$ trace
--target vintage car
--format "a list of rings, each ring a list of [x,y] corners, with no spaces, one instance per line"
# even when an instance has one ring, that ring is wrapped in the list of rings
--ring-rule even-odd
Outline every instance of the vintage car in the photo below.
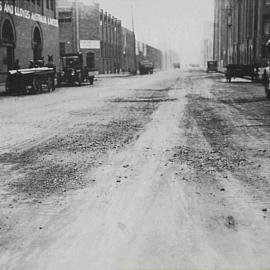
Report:
[[[218,72],[218,62],[216,61],[207,61],[207,73],[210,72]]]
[[[95,75],[97,74],[97,69],[94,68],[93,62],[92,61],[92,65],[88,60],[85,66],[84,64],[83,57],[83,53],[69,53],[71,54],[66,54],[61,57],[61,63],[62,69],[58,73],[58,84],[62,84],[62,83],[74,85],[76,84],[80,85],[84,82],[88,82],[93,85]]]
[[[247,78],[245,77],[251,78],[252,81],[258,78],[257,68],[256,67],[252,65],[236,64],[230,64],[226,66],[226,70],[225,74],[226,80],[227,82],[231,83],[232,78]]]

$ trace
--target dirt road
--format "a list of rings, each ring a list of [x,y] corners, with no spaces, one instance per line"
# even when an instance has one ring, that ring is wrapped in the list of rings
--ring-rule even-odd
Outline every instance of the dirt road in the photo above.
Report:
[[[0,162],[1,170],[0,197],[0,269],[37,270],[56,270],[170,269],[268,269],[270,265],[270,186],[269,179],[270,157],[270,103],[265,99],[262,86],[243,81],[226,84],[221,75],[208,75],[201,72],[169,71],[149,76],[106,79],[98,82],[94,87],[62,88],[53,93],[34,96],[0,97]]]

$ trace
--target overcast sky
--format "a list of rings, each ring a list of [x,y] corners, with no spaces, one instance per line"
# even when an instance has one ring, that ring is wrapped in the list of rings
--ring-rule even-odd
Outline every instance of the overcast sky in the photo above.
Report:
[[[100,7],[107,11],[116,17],[122,20],[124,26],[131,29],[131,5],[133,6],[136,37],[137,39],[155,46],[157,46],[161,49],[167,48],[171,48],[182,54],[182,61],[188,59],[191,61],[199,61],[200,56],[201,42],[203,34],[203,26],[205,21],[213,21],[213,12],[214,8],[213,4],[213,0],[96,0],[95,2],[100,3]],[[85,0],[83,1],[87,2],[90,0]]]

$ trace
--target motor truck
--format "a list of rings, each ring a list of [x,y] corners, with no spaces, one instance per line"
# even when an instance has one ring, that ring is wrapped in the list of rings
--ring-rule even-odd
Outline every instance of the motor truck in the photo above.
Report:
[[[87,57],[85,62],[84,59],[84,55],[81,53],[68,53],[70,54],[66,54],[61,57],[61,69],[58,73],[58,83],[60,86],[63,82],[64,84],[77,85],[75,84],[80,85],[84,82],[88,82],[92,85],[94,82],[94,78],[97,73],[97,69],[94,66],[94,61],[92,60],[94,57],[94,53],[87,53]]]

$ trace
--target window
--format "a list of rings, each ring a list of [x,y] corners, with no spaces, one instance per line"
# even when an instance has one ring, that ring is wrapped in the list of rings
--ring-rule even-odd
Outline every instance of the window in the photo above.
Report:
[[[71,23],[72,21],[72,13],[70,12],[59,12],[59,23]]]
[[[264,24],[264,35],[270,35],[270,21],[265,21]]]
[[[270,15],[265,15],[263,19],[263,27],[264,35],[270,35]]]
[[[46,8],[49,9],[50,4],[50,0],[46,0]]]
[[[266,5],[270,5],[270,0],[264,0],[264,4]]]
[[[54,10],[55,2],[54,0],[50,0],[50,9],[53,10]]]

